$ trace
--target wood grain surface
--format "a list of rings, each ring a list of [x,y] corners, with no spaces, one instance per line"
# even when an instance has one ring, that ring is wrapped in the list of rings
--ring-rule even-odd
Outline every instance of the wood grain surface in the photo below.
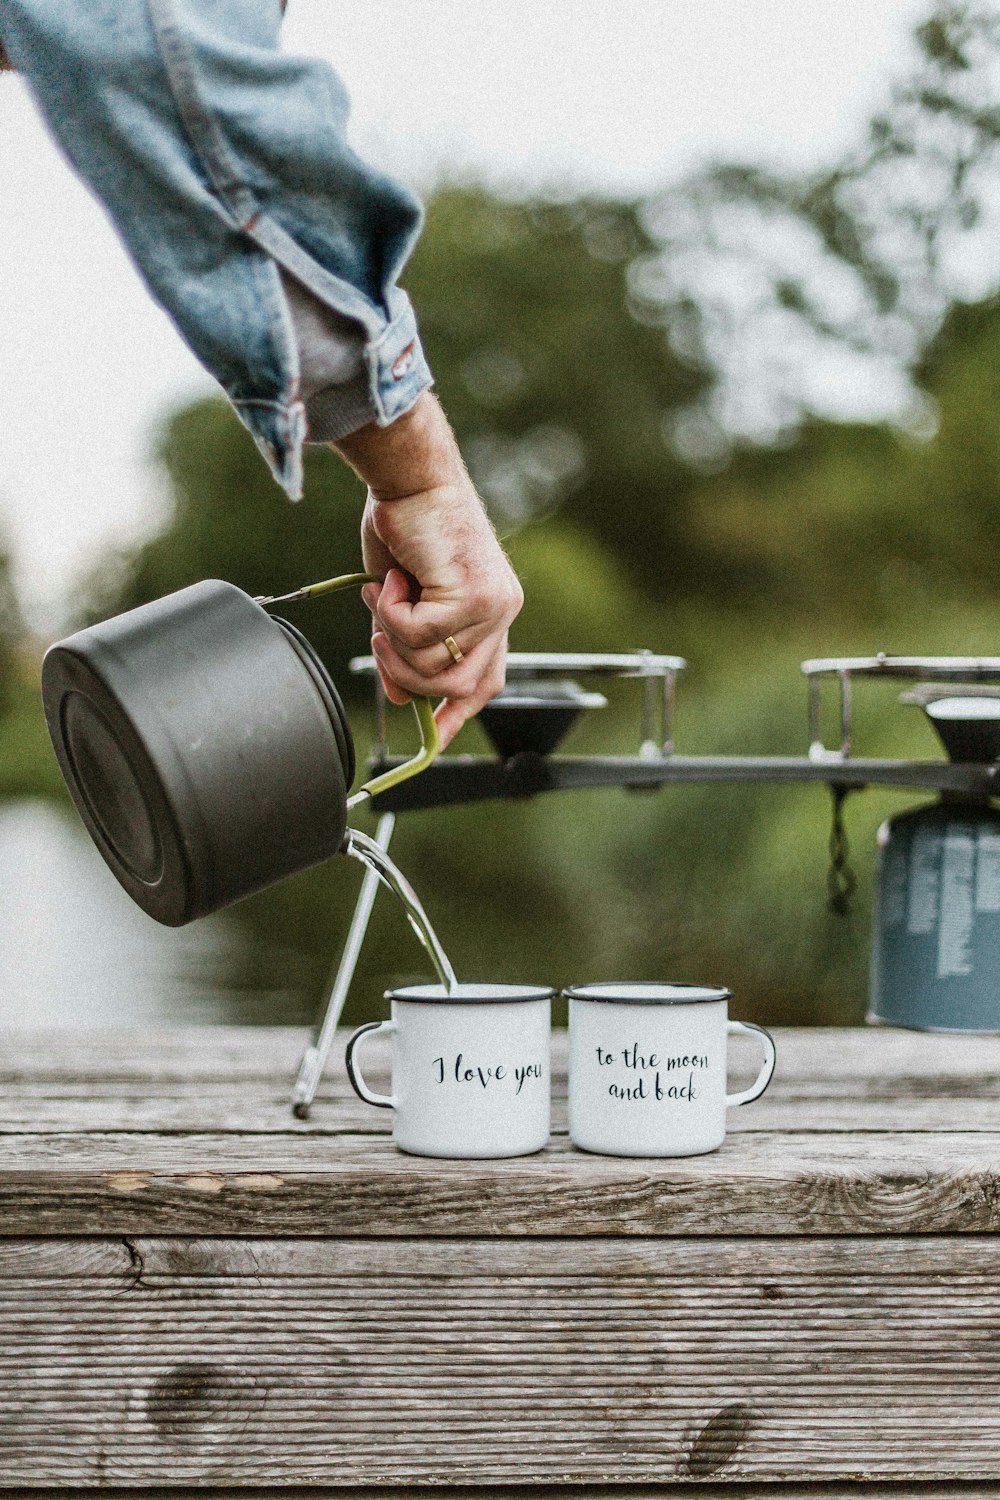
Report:
[[[1000,1241],[984,1236],[856,1240],[310,1242],[147,1241],[8,1245],[0,1287],[0,1489],[37,1485],[209,1484],[388,1485],[538,1485],[782,1481],[789,1496],[816,1479],[993,1481],[1000,1453]]]
[[[273,1027],[180,1026],[161,1029],[10,1031],[0,1033],[0,1081],[113,1080],[160,1081],[286,1079],[294,1075],[308,1034],[301,1028]],[[883,1028],[780,1028],[774,1034],[780,1038],[780,1070],[786,1077],[825,1084],[860,1079],[913,1079],[933,1085],[959,1079],[1000,1078],[1000,1037],[937,1035]],[[335,1086],[345,1082],[342,1061],[346,1031],[331,1053],[329,1076]],[[554,1057],[565,1059],[565,1032],[553,1034]],[[384,1037],[373,1041],[371,1057],[388,1056]]]
[[[720,1153],[686,1160],[635,1161],[589,1156],[570,1147],[565,1134],[565,1037],[557,1035],[554,1050],[554,1132],[551,1146],[538,1156],[495,1163],[442,1162],[403,1156],[390,1143],[391,1120],[357,1100],[343,1078],[341,1040],[310,1122],[294,1121],[287,1099],[305,1034],[287,1029],[180,1028],[166,1033],[71,1033],[0,1038],[0,1234],[175,1234],[387,1236],[683,1235],[992,1232],[1000,1222],[1000,1039],[935,1037],[888,1031],[779,1031],[777,1079],[762,1102],[730,1113],[731,1133]],[[388,1052],[378,1038],[371,1051],[374,1086],[386,1083]],[[733,1046],[734,1080],[753,1064],[753,1049]]]
[[[267,1484],[250,1488],[213,1485],[209,1488],[115,1486],[112,1491],[104,1487],[34,1488],[24,1494],[34,1500],[121,1500],[360,1500],[493,1500],[1000,1500],[1000,1481],[932,1483],[912,1482],[882,1484],[855,1481],[782,1484],[739,1483],[731,1485],[703,1481],[677,1484],[602,1485],[454,1486],[308,1486]]]
[[[992,1232],[1000,1225],[1000,1143],[987,1135],[883,1136],[859,1140],[847,1135],[733,1136],[717,1154],[675,1161],[591,1157],[558,1140],[537,1156],[497,1162],[444,1162],[403,1156],[385,1139],[344,1136],[335,1141],[273,1137],[151,1136],[36,1136],[0,1143],[0,1230],[4,1234],[171,1234],[395,1236],[671,1235]]]
[[[166,1032],[7,1037],[0,1040],[0,1494],[228,1495],[408,1498],[424,1492],[460,1500],[611,1500],[616,1494],[832,1500],[1000,1494],[1000,1040],[867,1032],[778,1032],[779,1073],[765,1101],[730,1116],[734,1127],[721,1152],[682,1161],[617,1160],[577,1153],[565,1138],[565,1040],[554,1045],[556,1134],[539,1156],[489,1163],[409,1159],[393,1149],[384,1115],[353,1099],[342,1073],[342,1038],[310,1122],[294,1122],[286,1104],[304,1033],[204,1028]],[[386,1082],[387,1052],[372,1049],[374,1084]],[[733,1048],[734,1082],[754,1058]]]

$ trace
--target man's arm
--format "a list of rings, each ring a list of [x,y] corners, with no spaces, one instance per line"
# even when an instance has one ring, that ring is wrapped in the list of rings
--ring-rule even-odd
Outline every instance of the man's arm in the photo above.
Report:
[[[508,627],[523,603],[523,593],[464,466],[453,434],[435,395],[425,391],[410,410],[386,428],[369,424],[333,445],[370,488],[361,529],[365,567],[383,582],[366,586],[362,593],[373,616],[372,647],[388,697],[401,704],[412,692],[444,697],[437,714],[442,747],[504,684]],[[456,661],[445,641],[450,637],[464,656]]]
[[[225,0],[102,0],[101,5],[58,5],[49,0],[0,0],[0,32],[64,151],[103,202],[153,293],[207,369],[217,376],[290,496],[300,490],[302,444],[308,439],[332,442],[370,487],[361,533],[367,565],[384,583],[366,592],[375,617],[374,649],[392,696],[418,691],[446,696],[439,720],[444,742],[502,685],[507,625],[520,608],[521,592],[478,500],[430,384],[413,312],[395,281],[418,231],[421,207],[406,188],[360,162],[346,142],[347,98],[334,72],[315,60],[287,56],[278,47],[278,7]],[[456,663],[444,642],[451,636],[466,659]]]

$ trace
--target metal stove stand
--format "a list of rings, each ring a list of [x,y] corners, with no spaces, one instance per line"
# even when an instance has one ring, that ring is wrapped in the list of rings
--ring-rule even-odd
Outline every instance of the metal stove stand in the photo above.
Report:
[[[849,791],[875,785],[947,793],[984,803],[997,793],[997,745],[990,759],[968,759],[969,747],[978,755],[984,738],[979,720],[973,733],[946,738],[951,759],[917,761],[858,757],[852,754],[854,679],[941,684],[939,699],[965,690],[969,697],[995,696],[1000,679],[1000,657],[929,657],[876,655],[871,657],[810,659],[801,665],[808,682],[808,753],[803,756],[677,756],[672,748],[676,680],[686,664],[684,658],[640,650],[624,653],[511,653],[507,686],[480,714],[497,752],[494,756],[444,755],[418,776],[372,799],[379,818],[375,840],[388,851],[399,812],[537,795],[544,792],[615,787],[637,790],[690,782],[813,782],[828,785],[838,799]],[[378,887],[378,876],[368,871],[364,879],[329,1000],[301,1064],[292,1095],[293,1112],[300,1120],[308,1117],[360,955]],[[579,680],[632,679],[639,685],[639,748],[633,755],[564,755],[553,753],[579,714],[606,704],[601,693],[584,691]],[[375,738],[370,767],[374,775],[403,762],[389,751],[385,697],[372,657],[360,657],[351,662],[351,670],[372,677],[375,690]],[[821,732],[824,684],[836,685],[839,723],[838,745],[828,748]],[[929,709],[936,695],[922,688],[903,698]]]

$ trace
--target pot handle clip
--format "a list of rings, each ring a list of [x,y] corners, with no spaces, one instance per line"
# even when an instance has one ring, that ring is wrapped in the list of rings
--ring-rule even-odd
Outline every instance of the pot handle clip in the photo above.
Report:
[[[414,695],[411,700],[421,736],[421,749],[413,758],[380,774],[362,785],[358,792],[348,798],[347,805],[350,810],[366,798],[374,798],[429,767],[439,752],[439,740],[437,724],[431,702],[426,696]]]
[[[368,781],[347,801],[347,809],[352,809],[366,799],[380,795],[427,768],[435,759],[439,750],[439,735],[432,705],[428,697],[414,696],[411,700],[420,733],[421,747],[416,756]],[[258,596],[254,601],[263,607],[275,604],[312,598],[377,581],[371,574],[358,572],[307,585],[281,596]]]

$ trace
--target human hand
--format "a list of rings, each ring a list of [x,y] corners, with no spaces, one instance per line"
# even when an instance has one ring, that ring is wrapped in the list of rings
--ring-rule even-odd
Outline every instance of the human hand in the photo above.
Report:
[[[468,477],[464,482],[421,492],[403,499],[380,501],[369,495],[362,523],[362,546],[366,570],[383,579],[381,584],[367,584],[361,593],[373,616],[372,648],[387,696],[395,703],[405,703],[412,692],[444,698],[436,713],[441,749],[449,743],[461,726],[502,689],[504,683],[508,627],[523,603],[523,593]],[[464,656],[457,662],[445,642],[450,637]]]
[[[428,391],[407,414],[386,428],[366,427],[335,445],[370,486],[361,529],[365,568],[382,582],[364,586],[363,596],[373,615],[372,649],[387,697],[402,704],[414,693],[444,698],[436,712],[441,748],[504,684],[508,627],[523,604],[523,593],[460,458],[454,437],[435,398]],[[452,639],[464,657],[457,662],[444,641]]]

